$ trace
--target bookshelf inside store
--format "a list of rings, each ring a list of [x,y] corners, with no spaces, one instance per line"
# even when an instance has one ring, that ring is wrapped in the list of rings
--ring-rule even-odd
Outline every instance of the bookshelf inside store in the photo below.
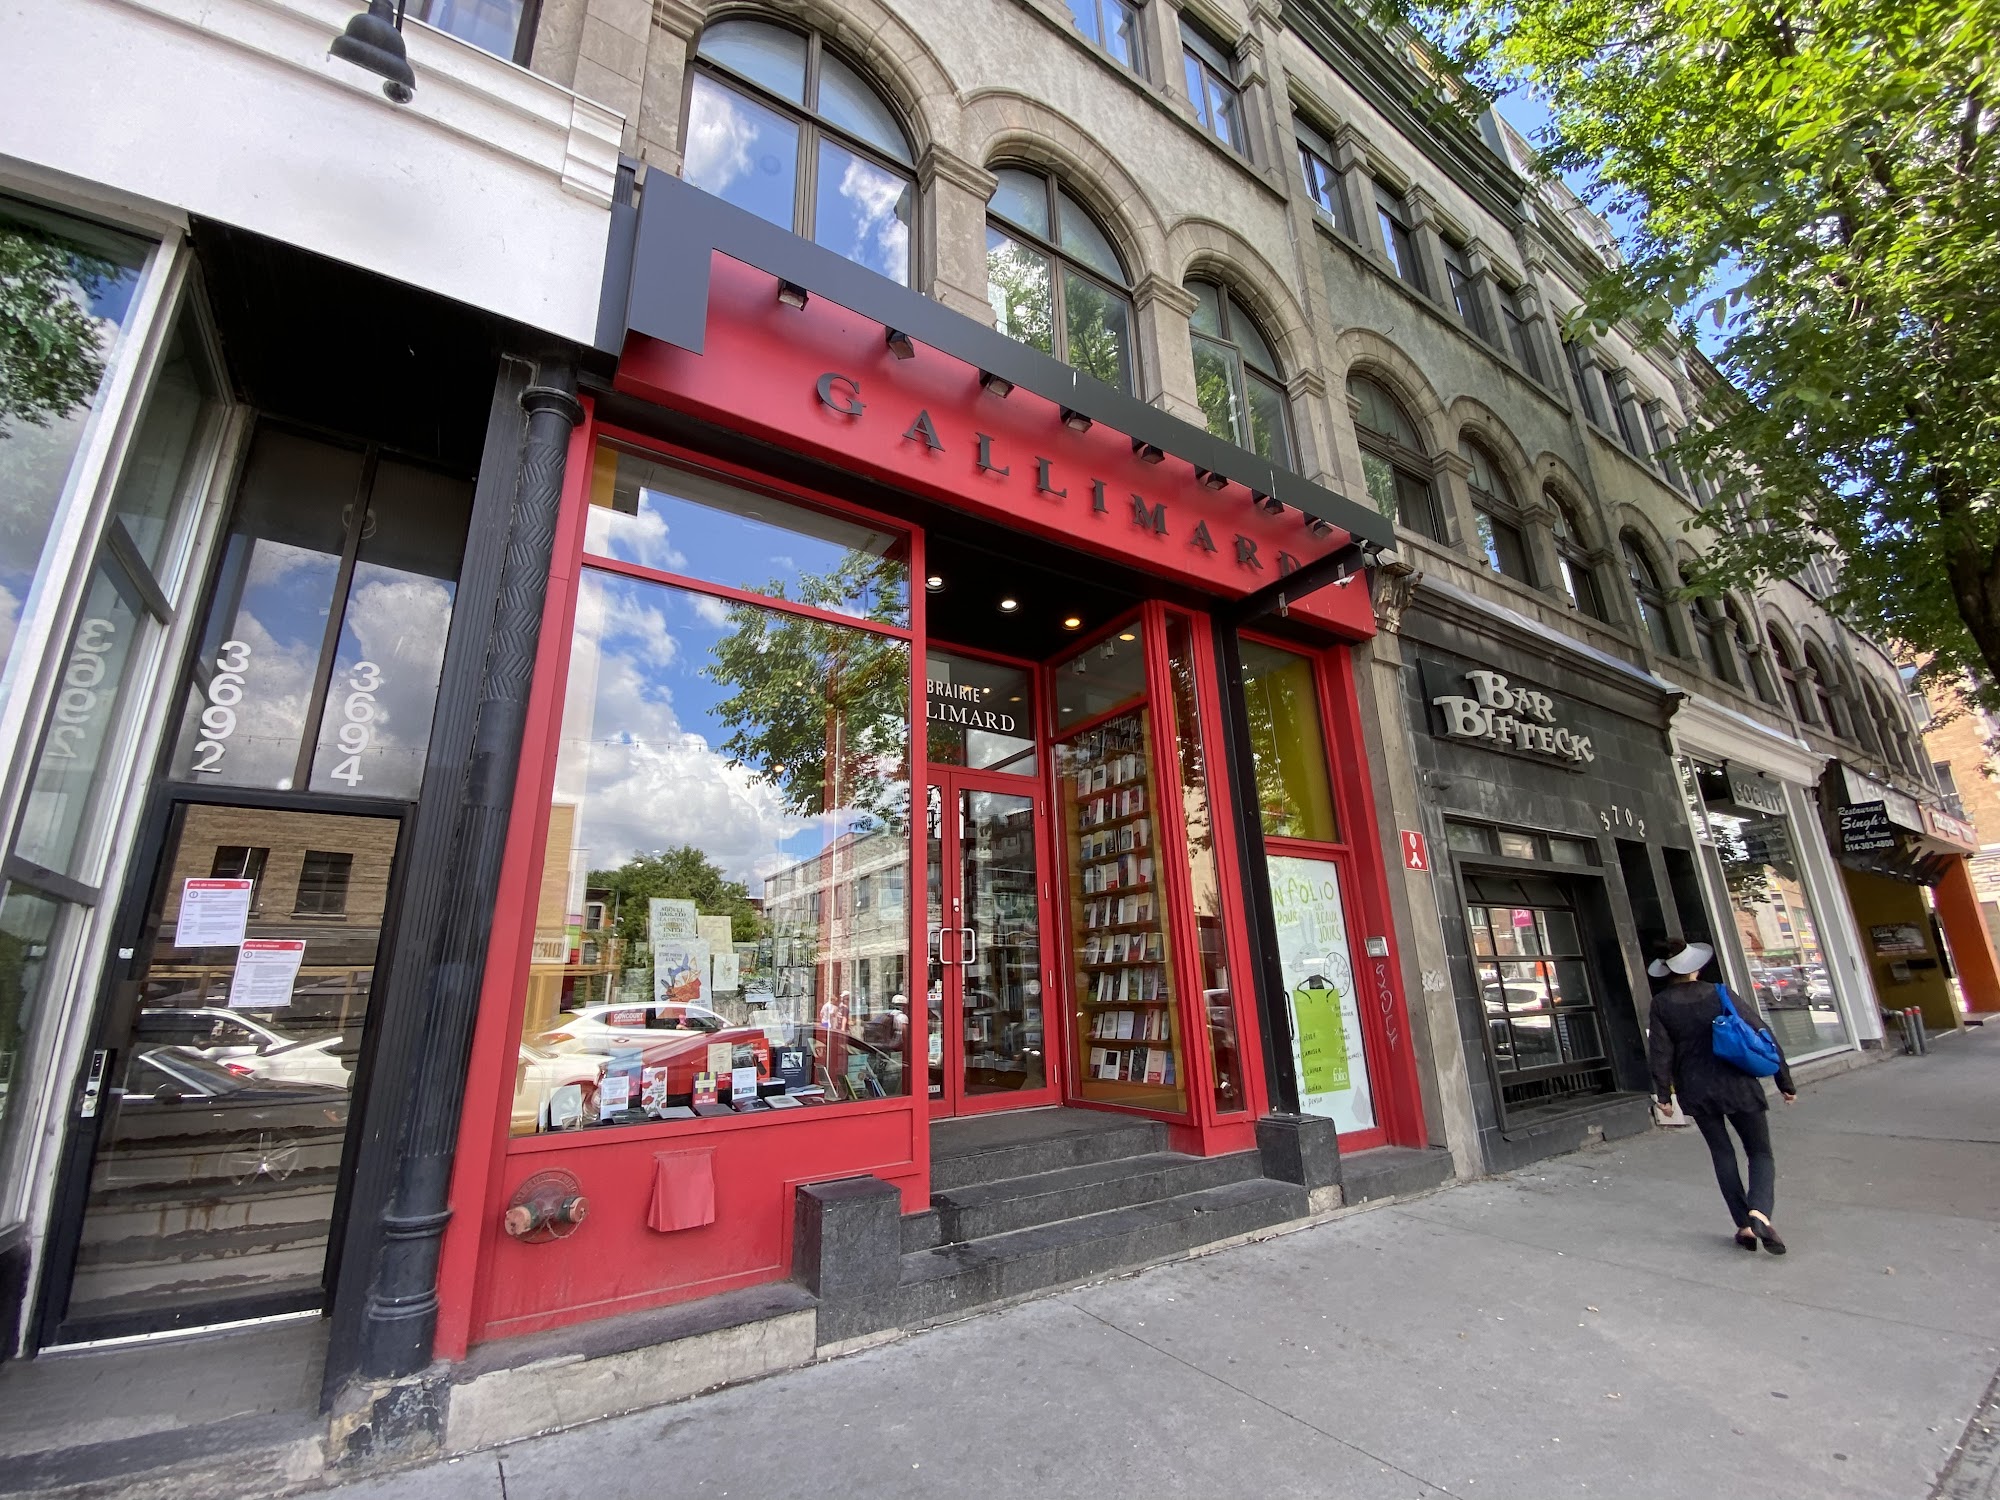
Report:
[[[1057,747],[1074,958],[1078,1096],[1089,1101],[1177,1113],[1187,1109],[1186,1073],[1164,901],[1157,790],[1153,773],[1149,714],[1144,707],[1136,707],[1085,730]]]

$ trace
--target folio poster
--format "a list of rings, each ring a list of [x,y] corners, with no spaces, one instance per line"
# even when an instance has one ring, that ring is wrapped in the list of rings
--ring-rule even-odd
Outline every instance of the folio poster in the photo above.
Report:
[[[700,937],[699,916],[693,900],[652,898],[649,902],[649,928],[655,979],[653,1000],[657,1004],[683,1004],[706,1002],[710,945]]]
[[[1291,1016],[1294,1063],[1300,1083],[1302,1112],[1331,1117],[1342,1132],[1370,1129],[1375,1124],[1337,869],[1331,861],[1274,855],[1267,858],[1276,923],[1276,942]]]

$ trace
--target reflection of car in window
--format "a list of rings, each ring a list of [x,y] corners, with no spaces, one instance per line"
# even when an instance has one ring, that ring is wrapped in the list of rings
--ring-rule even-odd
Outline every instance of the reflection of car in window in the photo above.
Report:
[[[140,1011],[135,1031],[138,1042],[171,1045],[176,1053],[218,1063],[236,1075],[268,1078],[283,1082],[345,1087],[349,1081],[349,1065],[345,1058],[358,1040],[343,1033],[308,1038],[289,1033],[251,1014],[219,1007],[166,1008],[154,1007]]]

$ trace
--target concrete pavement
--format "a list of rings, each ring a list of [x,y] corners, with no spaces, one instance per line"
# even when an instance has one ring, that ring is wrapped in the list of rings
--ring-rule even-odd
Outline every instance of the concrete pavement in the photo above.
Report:
[[[645,1494],[762,1497],[798,1492],[869,1497],[1291,1497],[1657,1497],[1733,1493],[1881,1500],[1994,1497],[2000,1454],[1990,1407],[1953,1458],[2000,1365],[2000,1023],[1813,1085],[1773,1122],[1780,1174],[1776,1220],[1793,1247],[1784,1259],[1737,1251],[1698,1135],[1664,1131],[1548,1164],[1030,1302],[858,1354],[687,1402],[339,1488],[340,1500],[608,1500]]]

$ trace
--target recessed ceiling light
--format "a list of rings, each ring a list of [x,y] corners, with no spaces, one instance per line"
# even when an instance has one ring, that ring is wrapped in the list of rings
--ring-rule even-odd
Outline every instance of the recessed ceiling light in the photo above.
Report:
[[[945,585],[945,581],[941,575],[929,575],[926,579],[926,587],[928,591],[935,592],[942,590]]]
[[[1018,703],[1022,701],[1021,696],[1017,694],[1010,697],[1008,701],[1012,703]]]
[[[1009,597],[1000,599],[998,606],[1001,612],[1010,613],[1017,611],[1019,607],[1018,601]]]
[[[1118,639],[1122,641],[1130,642],[1136,639],[1136,635],[1131,632],[1121,632]]]
[[[1063,618],[1062,625],[1067,630],[1075,630],[1080,629],[1083,622],[1079,616],[1071,615]]]

